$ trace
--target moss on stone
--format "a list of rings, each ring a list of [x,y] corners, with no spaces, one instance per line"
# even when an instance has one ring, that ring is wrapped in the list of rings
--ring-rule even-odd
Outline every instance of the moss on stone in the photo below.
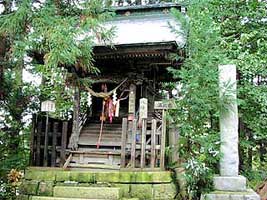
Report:
[[[126,198],[130,198],[130,184],[115,184],[111,186],[120,188],[120,197]]]
[[[39,182],[34,180],[28,181],[24,180],[26,181],[23,181],[19,188],[19,190],[20,194],[27,195],[35,195],[37,194],[38,186],[39,186]]]
[[[16,197],[16,200],[29,200],[29,195],[20,195]]]
[[[25,178],[26,180],[30,180],[47,181],[55,181],[56,171],[52,171],[46,170],[45,171],[39,170],[27,170],[25,174]]]
[[[69,181],[70,179],[70,171],[61,171],[57,173],[56,176],[56,182],[60,182]]]
[[[93,173],[84,172],[80,171],[71,171],[69,175],[70,181],[74,181],[82,183],[94,183],[95,181],[95,174]]]
[[[172,182],[171,172],[164,171],[161,171],[157,172],[135,172],[135,182],[138,183],[168,183]]]
[[[102,172],[96,173],[96,182],[101,182],[120,183],[169,183],[172,181],[171,174],[170,172],[166,172],[162,171],[164,172]]]
[[[53,192],[54,182],[50,181],[49,182],[47,181],[45,182],[41,182],[40,181],[38,190],[37,194],[41,196],[53,196]]]
[[[105,199],[116,200],[120,198],[119,193],[119,188],[105,187],[77,187],[61,186],[58,186],[54,187],[54,196],[57,197],[65,197],[74,199],[74,198],[93,199]]]
[[[141,200],[149,200],[153,199],[153,197],[152,184],[131,184],[130,189],[130,196],[134,198],[139,198]]]
[[[175,185],[171,183],[167,184],[154,184],[153,186],[153,190],[154,198],[152,199],[159,200],[170,200],[175,198],[173,197],[175,197],[177,193]]]

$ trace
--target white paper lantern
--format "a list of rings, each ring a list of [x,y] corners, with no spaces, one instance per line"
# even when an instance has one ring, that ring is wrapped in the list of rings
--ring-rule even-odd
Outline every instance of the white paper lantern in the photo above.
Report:
[[[52,100],[48,100],[46,101],[45,101],[41,103],[41,111],[44,112],[55,112],[56,108],[55,110],[55,102],[51,101]]]

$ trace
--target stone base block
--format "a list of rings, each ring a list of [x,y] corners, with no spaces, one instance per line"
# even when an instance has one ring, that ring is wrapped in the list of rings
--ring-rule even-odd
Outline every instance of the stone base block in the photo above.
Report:
[[[246,178],[242,176],[231,177],[223,176],[215,176],[214,179],[214,186],[215,190],[224,191],[246,191]]]
[[[260,196],[252,190],[250,189],[247,190],[243,192],[231,192],[215,191],[211,193],[202,195],[201,198],[201,200],[260,200]]]

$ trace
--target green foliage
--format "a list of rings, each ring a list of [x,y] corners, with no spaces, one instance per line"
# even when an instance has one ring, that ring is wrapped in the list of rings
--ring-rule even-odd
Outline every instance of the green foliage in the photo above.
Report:
[[[28,165],[29,151],[29,137],[31,130],[30,124],[28,119],[33,112],[39,111],[40,107],[40,101],[50,99],[56,101],[57,107],[56,117],[67,118],[71,112],[73,91],[72,87],[76,82],[88,84],[88,80],[84,80],[79,77],[70,77],[70,73],[77,72],[97,73],[98,69],[93,66],[93,46],[98,42],[105,44],[109,44],[114,32],[114,28],[106,29],[103,25],[104,22],[114,15],[104,7],[104,1],[95,0],[85,1],[47,1],[42,2],[26,0],[21,1],[12,1],[12,5],[9,1],[0,2],[4,6],[4,10],[0,17],[0,39],[6,42],[0,44],[0,68],[3,73],[3,78],[1,75],[1,82],[0,93],[4,95],[0,102],[0,167],[1,183],[0,190],[4,188],[6,192],[0,192],[2,196],[0,198],[9,198],[10,191],[7,182],[7,173],[11,168],[18,169],[22,169]],[[40,86],[25,82],[23,75],[24,69],[42,78],[42,83]]]
[[[207,191],[212,188],[212,179],[213,175],[216,171],[216,167],[219,156],[219,149],[218,118],[221,107],[221,103],[219,99],[218,82],[218,65],[227,61],[224,52],[219,46],[221,37],[218,24],[213,21],[211,10],[206,8],[210,6],[209,1],[191,1],[187,13],[188,17],[182,15],[177,11],[173,10],[173,14],[177,19],[182,22],[184,32],[188,34],[188,41],[186,51],[188,56],[185,60],[181,69],[170,68],[170,70],[182,86],[179,92],[180,97],[177,101],[178,110],[173,112],[173,118],[179,127],[181,136],[180,141],[180,154],[185,163],[187,185],[190,195],[194,199],[199,198],[201,193]]]
[[[203,179],[208,180],[211,174],[216,171],[218,156],[212,157],[209,152],[201,149],[207,149],[211,148],[218,152],[218,143],[219,139],[218,126],[218,118],[220,111],[224,109],[230,99],[225,95],[221,101],[218,92],[217,68],[219,64],[233,63],[237,65],[239,82],[238,83],[238,89],[240,125],[240,136],[241,168],[249,177],[253,183],[252,176],[248,175],[253,168],[258,170],[262,169],[266,161],[266,109],[267,105],[266,86],[266,65],[267,61],[265,53],[267,49],[266,40],[266,1],[238,1],[230,0],[224,1],[214,0],[192,1],[186,1],[188,8],[188,17],[184,17],[178,11],[172,11],[178,20],[182,21],[183,31],[187,33],[188,43],[186,47],[187,56],[184,64],[181,69],[170,69],[174,76],[183,85],[180,94],[180,98],[177,102],[179,110],[174,113],[174,117],[181,131],[181,154],[183,159],[187,161],[187,166],[191,166],[188,161],[200,166],[205,163],[209,170],[199,167],[204,170],[198,173],[203,176],[193,178],[195,173],[195,167],[187,168],[187,177],[189,190],[193,193],[193,199],[210,186],[210,184],[203,184],[198,180]]]

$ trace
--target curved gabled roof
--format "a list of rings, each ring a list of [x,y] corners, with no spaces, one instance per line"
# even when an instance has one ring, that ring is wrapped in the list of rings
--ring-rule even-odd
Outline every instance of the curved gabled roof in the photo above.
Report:
[[[182,29],[180,24],[170,13],[170,8],[177,7],[177,4],[165,4],[167,5],[151,6],[142,6],[130,8],[119,8],[115,11],[119,14],[115,17],[105,25],[108,28],[115,27],[115,35],[112,42],[115,45],[143,45],[149,43],[149,44],[175,42],[179,49],[185,45],[185,35],[182,34]],[[104,44],[97,42],[96,46],[103,46]],[[175,27],[175,33],[171,27]]]

